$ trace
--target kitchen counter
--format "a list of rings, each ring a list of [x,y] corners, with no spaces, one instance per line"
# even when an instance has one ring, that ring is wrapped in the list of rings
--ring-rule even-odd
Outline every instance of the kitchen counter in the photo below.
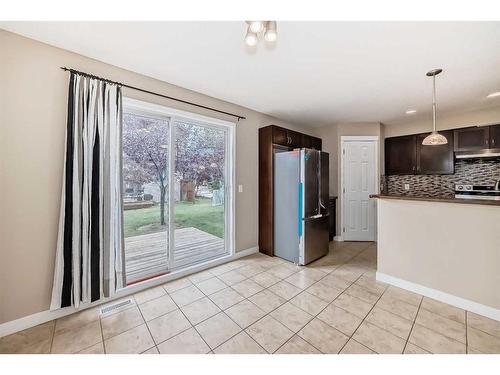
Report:
[[[469,199],[450,197],[435,197],[437,198],[429,197],[410,196],[398,195],[392,195],[380,194],[378,195],[370,195],[370,198],[386,199],[403,200],[419,201],[436,202],[455,203],[462,204],[468,204],[500,206],[500,200],[474,199]]]
[[[431,198],[384,195],[375,195],[377,206],[377,280],[391,284],[500,321],[500,293],[498,287],[500,283],[500,201],[492,201],[452,198]]]

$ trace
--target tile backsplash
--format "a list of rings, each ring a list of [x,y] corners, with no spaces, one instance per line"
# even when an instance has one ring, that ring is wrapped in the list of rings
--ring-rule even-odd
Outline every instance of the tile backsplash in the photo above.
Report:
[[[454,197],[454,184],[494,185],[500,177],[500,159],[490,160],[474,159],[476,160],[456,160],[455,165],[455,174],[451,175],[397,175],[383,176],[384,189],[384,193],[388,194],[430,197]],[[409,190],[405,190],[405,184],[409,184]]]

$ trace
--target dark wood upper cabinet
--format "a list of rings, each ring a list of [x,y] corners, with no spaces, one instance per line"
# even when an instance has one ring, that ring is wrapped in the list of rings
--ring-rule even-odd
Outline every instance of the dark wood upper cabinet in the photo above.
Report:
[[[272,143],[288,147],[292,149],[295,148],[313,148],[319,150],[321,149],[321,139],[314,137],[295,131],[288,129],[283,128],[276,126],[271,126],[272,138]]]
[[[385,139],[385,173],[389,175],[394,174],[416,174],[416,135],[411,135],[409,136],[404,136],[388,138]]]
[[[268,129],[272,132],[272,143],[281,145],[285,145],[285,146],[289,144],[289,139],[287,133],[287,129],[281,128],[276,126],[272,126],[274,127]]]
[[[467,151],[471,151],[485,149],[489,148],[490,131],[490,127],[486,126],[482,127],[473,127],[458,129],[454,130],[454,152]]]
[[[304,148],[311,148],[312,142],[312,138],[314,138],[308,135],[304,134],[302,136],[302,144]]]
[[[302,147],[307,148],[315,149],[317,150],[321,150],[322,144],[322,139],[304,134],[302,136]]]
[[[310,148],[317,150],[321,150],[322,148],[322,140],[319,138],[315,137],[311,137],[312,139],[311,147]]]
[[[448,144],[437,146],[426,146],[422,145],[422,141],[429,133],[388,138],[385,141],[385,165],[387,175],[422,174],[454,174],[454,156],[453,152],[454,144],[454,136],[453,131],[449,130],[439,132],[448,139]]]
[[[422,145],[422,142],[429,133],[417,135],[416,142],[416,148],[417,174],[454,174],[454,159],[453,150],[454,146],[453,137],[453,131],[449,130],[447,131],[440,131],[439,133],[446,137],[448,141],[447,145],[428,146]]]
[[[494,125],[490,126],[490,148],[500,148],[500,124],[496,125]]]
[[[287,134],[289,138],[289,146],[293,148],[298,148],[302,147],[303,134],[295,131],[289,130],[287,130]]]

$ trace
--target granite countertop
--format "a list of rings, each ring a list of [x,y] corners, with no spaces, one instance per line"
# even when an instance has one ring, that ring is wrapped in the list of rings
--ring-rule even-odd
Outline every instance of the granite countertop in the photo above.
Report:
[[[399,200],[423,201],[436,202],[454,203],[463,204],[472,204],[500,206],[500,200],[473,199],[468,199],[449,197],[424,197],[414,196],[396,195],[381,194],[377,195],[370,195],[370,198],[390,199]]]

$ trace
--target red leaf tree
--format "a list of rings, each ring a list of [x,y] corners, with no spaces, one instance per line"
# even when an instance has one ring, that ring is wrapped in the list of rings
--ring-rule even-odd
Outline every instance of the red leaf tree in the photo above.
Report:
[[[169,150],[169,120],[146,117],[124,113],[123,126],[123,177],[125,181],[141,185],[153,182],[157,184],[160,192],[160,224],[165,226],[165,203],[168,190],[169,176],[168,170]],[[176,180],[184,180],[193,181],[196,189],[203,184],[224,185],[224,154],[225,133],[221,130],[180,121],[174,121],[176,138],[174,155],[175,175]]]

